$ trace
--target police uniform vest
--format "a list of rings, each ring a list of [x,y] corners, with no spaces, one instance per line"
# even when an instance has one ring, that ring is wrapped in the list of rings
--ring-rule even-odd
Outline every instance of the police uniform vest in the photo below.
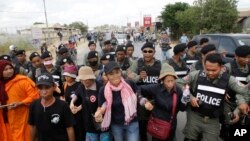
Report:
[[[140,74],[141,71],[146,71],[147,75],[147,77],[139,82],[139,83],[136,84],[140,85],[147,84],[151,84],[158,83],[158,78],[160,73],[161,67],[161,62],[159,60],[155,60],[154,64],[151,66],[146,66],[143,59],[141,57],[137,62],[137,69],[138,67],[137,71],[138,70],[137,74]]]
[[[238,66],[235,60],[230,63],[231,65],[231,75],[233,76],[239,81],[244,84],[247,84],[246,79],[247,77],[250,73],[249,69],[247,73],[245,73],[241,71],[240,70],[238,67]],[[234,90],[229,90],[228,93],[230,97],[230,99],[228,99],[232,102],[235,102],[236,98],[235,95],[236,97],[236,92],[232,91]],[[248,65],[248,68],[250,68],[250,65]]]
[[[192,64],[197,62],[199,59],[196,55],[194,56],[193,57],[188,54],[186,54],[186,58],[185,59],[186,63],[188,66],[192,65]]]
[[[170,65],[174,68],[175,72],[177,75],[177,76],[181,78],[187,75],[189,70],[188,69],[185,62],[182,60],[181,61],[181,67],[175,63],[173,59],[171,58],[168,60],[169,64]]]
[[[197,112],[203,116],[207,116],[211,118],[216,118],[220,116],[223,112],[223,102],[226,92],[227,89],[230,76],[226,73],[223,73],[221,77],[219,78],[217,83],[215,84],[208,80],[205,72],[204,71],[200,71],[199,74],[196,84],[195,93],[194,91],[194,96],[201,101],[201,103],[198,108],[196,107],[197,108],[192,107],[192,111],[193,110]]]
[[[231,75],[235,77],[236,79],[240,81],[244,84],[247,84],[246,79],[249,74],[250,76],[250,71],[248,70],[248,72],[246,73],[243,72],[239,69],[237,64],[235,60],[230,63],[231,65]],[[249,70],[250,69],[250,65],[248,63],[248,68]]]
[[[28,72],[31,71],[31,62],[26,62],[23,64],[17,63],[16,66],[19,70],[21,66],[24,70],[26,74],[30,73]]]
[[[125,71],[126,70],[130,67],[129,60],[129,58],[125,57],[124,61],[121,67],[121,69]]]
[[[196,62],[195,67],[196,70],[203,70],[203,68],[202,61],[200,60]]]

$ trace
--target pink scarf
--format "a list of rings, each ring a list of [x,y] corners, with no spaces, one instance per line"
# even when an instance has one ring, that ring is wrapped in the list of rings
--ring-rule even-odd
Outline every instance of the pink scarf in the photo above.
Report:
[[[103,122],[102,122],[101,126],[104,131],[108,129],[110,125],[111,121],[111,113],[112,99],[113,101],[112,95],[112,91],[121,91],[121,95],[122,101],[124,107],[125,115],[125,124],[127,124],[133,119],[136,114],[137,110],[136,109],[137,103],[137,99],[136,95],[133,91],[131,87],[122,79],[120,83],[117,87],[113,86],[110,82],[107,83],[104,90],[104,94],[106,101],[106,110],[104,116]]]

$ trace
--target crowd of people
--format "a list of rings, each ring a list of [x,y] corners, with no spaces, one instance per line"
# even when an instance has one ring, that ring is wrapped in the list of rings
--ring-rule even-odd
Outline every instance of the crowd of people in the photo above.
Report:
[[[46,50],[39,53],[34,51],[28,58],[24,50],[19,50],[14,45],[10,46],[10,54],[0,55],[0,141],[113,141],[146,141],[150,140],[157,141],[174,141],[177,124],[177,115],[179,111],[186,111],[187,121],[183,132],[185,137],[184,141],[230,141],[230,130],[236,126],[242,124],[241,117],[249,115],[250,79],[250,46],[239,46],[235,51],[235,59],[225,61],[225,56],[217,52],[215,45],[209,43],[208,38],[202,38],[199,43],[187,39],[185,34],[180,38],[180,43],[173,47],[167,33],[162,31],[159,43],[163,55],[161,60],[157,60],[154,56],[156,52],[155,43],[147,40],[141,48],[142,58],[133,57],[134,47],[131,41],[119,46],[114,39],[104,41],[101,53],[96,50],[97,42],[90,39],[88,45],[89,51],[84,56],[84,65],[78,66],[72,58],[67,47],[62,46],[58,49],[56,57]],[[57,58],[55,64],[53,64],[53,58]],[[169,53],[172,48],[174,56]]]

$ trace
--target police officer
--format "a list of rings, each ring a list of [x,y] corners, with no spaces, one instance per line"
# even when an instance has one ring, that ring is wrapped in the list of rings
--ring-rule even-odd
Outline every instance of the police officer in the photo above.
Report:
[[[9,55],[1,55],[0,58],[0,60],[6,60],[12,63],[13,66],[16,74],[18,74],[27,75],[27,74],[24,68],[22,67],[17,67],[16,64],[13,63],[13,61]]]
[[[239,81],[244,84],[247,84],[247,77],[250,76],[250,68],[249,61],[248,57],[250,56],[250,46],[248,46],[244,45],[244,46],[237,47],[235,51],[235,60],[234,60],[230,63],[225,64],[226,69],[229,74],[235,77],[235,79]],[[237,105],[236,102],[236,96],[235,98],[236,93],[234,91],[230,90],[229,90],[227,95],[227,99],[225,103],[224,110],[225,115],[224,116],[222,123],[222,125],[221,134],[225,141],[228,141],[229,139],[229,134],[230,128],[235,125],[232,125],[230,122],[230,116],[227,115],[232,112],[233,112]]]
[[[197,42],[195,41],[192,41],[188,42],[187,46],[188,48],[188,52],[187,50],[186,56],[184,60],[185,60],[187,65],[189,66],[198,61],[199,59],[199,58],[196,52],[198,50],[196,50],[198,46]]]
[[[133,56],[134,50],[134,45],[132,44],[126,44],[126,48],[127,58],[128,56],[130,60],[134,61],[138,59],[138,58]]]
[[[158,77],[160,74],[161,66],[161,62],[158,60],[154,58],[155,50],[155,48],[153,44],[149,42],[148,42],[144,44],[141,49],[143,54],[143,58],[139,58],[138,60],[133,62],[133,63],[128,70],[128,79],[132,79],[133,80],[139,85],[153,84],[158,83]],[[145,107],[139,106],[138,109],[139,125],[140,133],[140,137],[141,141],[147,141],[147,123],[151,112],[146,111]]]
[[[32,52],[29,57],[29,59],[32,65],[31,70],[28,74],[29,79],[30,78],[35,82],[37,77],[41,74],[41,70],[45,70],[45,66],[43,65],[41,57],[39,53],[37,52]]]
[[[87,56],[88,58],[88,53],[91,51],[97,51],[98,52],[98,56],[100,57],[103,55],[98,51],[96,49],[96,43],[94,41],[90,41],[88,44],[89,52],[87,52],[84,56],[83,64],[86,65],[90,65],[88,63]]]
[[[70,56],[68,49],[65,47],[61,47],[58,52],[58,54],[56,62],[56,66],[59,67],[60,66],[60,62],[61,62],[63,58],[67,57],[71,57]]]
[[[197,48],[197,54],[201,59],[202,55],[201,52],[200,52],[203,47],[209,44],[209,39],[207,38],[201,38],[200,41],[199,46]]]
[[[197,70],[203,70],[204,66],[203,68],[203,63],[206,56],[211,53],[215,53],[216,52],[216,48],[215,45],[211,44],[209,44],[205,46],[200,50],[201,55],[202,53],[202,58],[200,59],[195,63],[190,66],[190,72]]]
[[[111,42],[110,40],[106,40],[104,43],[104,48],[102,49],[103,53],[104,54],[108,54],[112,56],[111,58],[116,58],[114,57],[115,55],[115,49],[112,47]],[[113,59],[112,61],[114,61]]]
[[[58,91],[54,92],[54,96],[59,97],[59,96],[63,96],[64,95],[63,90],[63,86],[61,69],[54,66],[53,63],[53,58],[51,53],[47,51],[48,52],[44,52],[41,56],[41,58],[45,67],[44,67],[45,69],[42,68],[40,71],[42,72],[37,72],[37,74],[46,73],[46,72],[52,75],[57,85],[60,90],[56,90]]]
[[[25,50],[17,50],[16,53],[17,61],[16,65],[19,69],[19,67],[23,67],[25,69],[25,73],[28,74],[31,69],[31,62],[26,61],[26,55]]]
[[[97,77],[99,73],[99,69],[100,63],[99,65],[99,60],[100,56],[99,58],[98,53],[97,51],[91,51],[88,53],[87,60],[88,58],[88,63],[89,65],[87,66],[91,67],[94,72],[96,77]]]
[[[122,70],[122,71],[126,71],[130,66],[133,62],[127,57],[126,56],[126,47],[123,45],[118,45],[116,51],[116,57],[115,59],[117,63],[120,67]]]
[[[174,54],[171,59],[166,60],[166,62],[174,68],[175,72],[179,78],[181,78],[187,75],[189,70],[187,66],[185,60],[184,62],[184,57],[186,48],[186,44],[184,43],[180,44],[177,44],[174,48],[173,50]]]
[[[185,141],[192,141],[197,140],[199,135],[202,134],[203,140],[212,141],[216,141],[219,139],[220,127],[219,118],[223,113],[223,109],[224,99],[226,95],[227,90],[230,89],[245,97],[243,100],[248,99],[247,92],[247,88],[243,87],[238,84],[236,79],[225,72],[224,73],[221,55],[216,53],[211,54],[207,55],[204,61],[204,65],[205,69],[203,70],[195,71],[190,73],[182,79],[178,79],[177,82],[182,85],[188,84],[191,88],[193,93],[191,95],[191,100],[188,105],[187,112],[187,122],[184,131]],[[248,108],[248,106],[245,102],[239,105],[240,109],[245,112]],[[236,113],[234,117],[239,117]]]

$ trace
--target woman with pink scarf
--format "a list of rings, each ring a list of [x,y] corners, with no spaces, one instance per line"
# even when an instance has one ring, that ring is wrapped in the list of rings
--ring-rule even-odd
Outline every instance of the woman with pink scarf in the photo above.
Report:
[[[99,107],[95,114],[96,121],[101,123],[102,130],[108,130],[110,127],[115,141],[121,141],[125,140],[134,141],[139,141],[139,130],[138,121],[136,116],[137,110],[137,101],[136,92],[137,88],[135,83],[131,81],[125,81],[122,77],[120,68],[117,63],[111,61],[104,67],[104,71],[108,79],[108,83],[100,89],[99,94],[99,98],[98,105]]]

